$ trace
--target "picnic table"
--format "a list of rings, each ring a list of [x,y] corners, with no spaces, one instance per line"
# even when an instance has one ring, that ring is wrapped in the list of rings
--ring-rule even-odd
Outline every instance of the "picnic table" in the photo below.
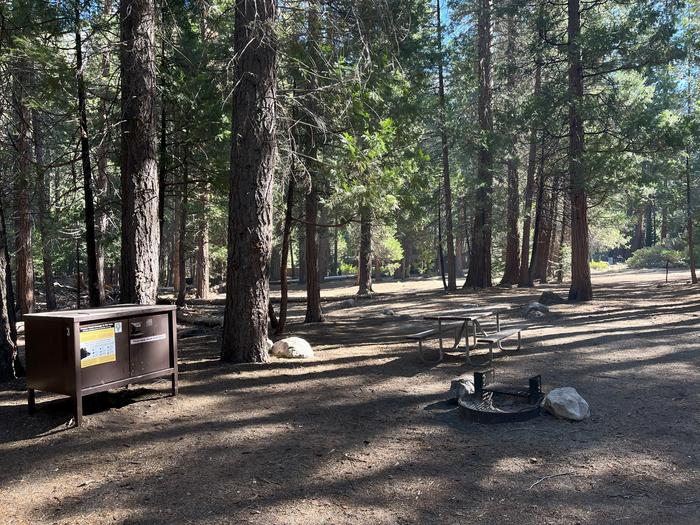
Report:
[[[468,304],[463,306],[465,308],[441,311],[424,316],[424,320],[438,321],[438,326],[437,333],[439,340],[439,347],[438,362],[443,359],[443,323],[456,323],[457,329],[455,333],[454,342],[452,349],[458,348],[463,336],[466,344],[465,353],[467,361],[471,364],[469,350],[477,346],[477,332],[480,332],[484,337],[489,335],[482,327],[480,321],[491,316],[495,316],[496,320],[496,331],[500,333],[500,314],[504,311],[509,309],[511,305],[505,304],[499,304],[483,306],[477,306],[472,304]],[[469,339],[469,327],[471,324],[473,340],[473,345],[470,346]]]

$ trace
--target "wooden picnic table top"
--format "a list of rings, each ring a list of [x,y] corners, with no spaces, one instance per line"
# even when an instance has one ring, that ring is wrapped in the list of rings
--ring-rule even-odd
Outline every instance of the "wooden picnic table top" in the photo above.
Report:
[[[498,311],[509,310],[513,305],[506,303],[497,303],[499,304],[476,306],[469,304],[465,304],[462,306],[466,309],[473,310],[473,311],[484,310]]]
[[[476,320],[493,315],[511,307],[507,304],[497,304],[492,306],[488,305],[482,306],[467,305],[467,308],[456,309],[441,311],[426,315],[422,318],[425,320],[460,320],[469,321]]]
[[[473,309],[458,309],[456,310],[450,310],[438,312],[424,316],[423,319],[428,320],[444,320],[467,321],[478,319],[492,315],[497,311],[485,309],[476,311]]]

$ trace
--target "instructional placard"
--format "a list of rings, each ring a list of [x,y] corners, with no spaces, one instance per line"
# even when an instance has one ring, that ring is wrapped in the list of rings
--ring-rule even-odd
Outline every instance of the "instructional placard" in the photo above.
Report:
[[[166,339],[166,334],[158,334],[156,335],[148,336],[139,338],[131,339],[129,344],[133,345],[150,342],[162,340]]]
[[[116,361],[115,323],[105,323],[103,324],[85,326],[80,328],[80,364],[82,368]]]

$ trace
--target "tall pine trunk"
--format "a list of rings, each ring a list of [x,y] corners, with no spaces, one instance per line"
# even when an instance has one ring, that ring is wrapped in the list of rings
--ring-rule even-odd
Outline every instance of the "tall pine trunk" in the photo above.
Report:
[[[38,111],[32,110],[32,126],[36,166],[38,226],[42,242],[42,262],[44,277],[44,285],[46,300],[46,307],[49,311],[57,309],[55,293],[53,270],[53,260],[52,249],[50,241],[51,237],[50,226],[52,222],[51,218],[48,191],[46,185],[47,170],[45,166],[43,124]]]
[[[287,189],[285,214],[283,232],[280,268],[280,277],[281,291],[280,308],[278,320],[278,324],[276,328],[276,335],[281,335],[284,331],[286,320],[288,297],[288,289],[287,266],[288,255],[292,255],[291,250],[291,244],[292,216],[294,201],[294,190],[295,186],[294,171],[294,165],[293,163],[290,171]],[[293,273],[293,260],[292,262],[292,275]]]
[[[208,215],[209,203],[209,193],[210,189],[209,184],[206,184],[200,198],[202,209],[198,234],[197,235],[197,244],[198,248],[197,255],[196,288],[196,297],[203,299],[208,299],[210,292],[209,282],[210,278],[209,243],[209,219]]]
[[[18,374],[15,365],[17,361],[17,353],[13,331],[12,314],[13,302],[9,300],[8,293],[8,284],[12,284],[8,274],[10,266],[7,262],[9,258],[6,248],[7,244],[4,216],[2,209],[2,202],[0,202],[0,382],[8,381],[16,378]]]
[[[452,197],[449,162],[449,149],[446,122],[446,109],[443,67],[442,32],[440,0],[436,0],[437,35],[439,59],[438,70],[439,108],[440,108],[439,119],[441,142],[443,185],[445,208],[445,229],[447,248],[447,291],[456,291],[456,269],[452,206]]]
[[[696,273],[696,261],[694,247],[693,214],[691,194],[691,151],[689,146],[686,150],[685,169],[686,199],[687,238],[689,255],[689,263],[692,283],[697,285],[698,279]],[[691,87],[691,80],[692,76],[690,59],[687,65],[687,74],[686,78],[687,88],[687,110],[689,116],[692,110]]]
[[[153,0],[121,0],[119,11],[121,26],[121,104],[122,112],[121,135],[121,191],[122,213],[121,274],[121,303],[154,304],[157,297],[160,231],[158,225],[158,211],[159,193],[157,171],[156,132],[156,87],[154,35],[155,11]]]
[[[516,132],[512,132],[509,138],[510,142],[507,163],[507,205],[505,265],[504,274],[501,281],[502,286],[516,284],[519,279],[519,233],[518,229],[519,211],[519,190],[518,167],[517,138]],[[515,15],[511,13],[507,18],[507,47],[506,51],[508,63],[507,68],[506,89],[509,94],[514,94],[516,80],[517,66],[515,62],[516,52],[516,45],[515,41],[517,29]]]
[[[567,45],[568,61],[569,103],[569,151],[568,168],[570,181],[571,201],[572,274],[572,278],[568,298],[574,301],[591,301],[593,296],[589,263],[588,211],[586,185],[586,175],[583,165],[584,139],[584,126],[582,116],[580,112],[583,95],[583,71],[580,40],[581,36],[580,0],[568,0],[568,25],[567,29],[568,39]]]
[[[186,138],[183,146],[182,165],[182,177],[179,227],[177,232],[178,242],[178,290],[176,304],[181,307],[185,305],[186,299],[187,284],[186,279],[186,241],[187,223],[188,201],[188,184],[189,180],[188,163],[188,157],[189,145]]]
[[[30,113],[26,105],[25,94],[28,84],[28,76],[26,71],[30,66],[24,61],[20,61],[16,69],[15,77],[13,85],[13,102],[17,132],[15,145],[18,157],[18,174],[15,184],[15,205],[17,212],[17,306],[21,315],[33,312],[35,307],[34,288],[34,271],[32,255],[32,220],[31,213],[30,184],[32,169],[32,164],[29,134]]]
[[[317,159],[318,155],[318,139],[314,120],[306,127],[304,136],[307,169],[309,173],[309,190],[305,196],[305,231],[306,291],[307,295],[305,323],[323,321],[320,298],[319,255],[319,229],[317,225],[319,213],[319,189],[321,182],[320,164]],[[319,55],[318,48],[321,35],[320,18],[320,0],[310,0],[307,7],[307,22],[308,26],[307,53],[309,61],[310,75],[305,86],[308,95],[307,110],[313,119],[318,118],[319,109],[317,104],[318,78],[322,71],[323,62]]]
[[[107,195],[109,187],[108,168],[108,145],[110,140],[109,103],[109,90],[106,86],[99,103],[99,109],[102,137],[97,147],[97,174],[95,182],[95,186],[97,197],[96,265],[100,300],[100,304],[105,304],[106,300],[105,281],[105,255],[107,241],[106,237],[109,217],[107,210]],[[110,65],[111,55],[109,46],[105,46],[101,58],[101,74],[102,80],[107,86],[110,76]],[[105,0],[103,7],[105,17],[111,16],[112,6],[111,0]]]
[[[297,233],[298,241],[298,284],[306,284],[306,277],[307,273],[306,268],[306,229],[303,223],[298,226],[298,235]]]
[[[305,226],[306,234],[305,238],[306,244],[306,289],[307,295],[305,321],[306,323],[315,322],[322,322],[323,318],[321,310],[320,289],[320,283],[318,267],[319,249],[317,221],[318,217],[319,197],[313,186],[305,196]]]
[[[520,287],[524,287],[533,286],[530,277],[529,261],[530,257],[530,237],[532,225],[532,212],[533,196],[535,184],[535,175],[537,168],[537,147],[538,135],[537,126],[533,124],[530,130],[528,161],[525,193],[523,230],[520,260],[519,278],[518,283]],[[541,87],[541,74],[542,64],[539,56],[536,63],[533,97],[536,101],[539,96]]]
[[[697,285],[698,279],[696,273],[696,261],[694,249],[693,226],[693,218],[691,194],[691,187],[690,150],[689,148],[686,152],[686,167],[685,179],[686,185],[685,189],[686,197],[687,234],[687,238],[689,255],[689,263],[692,283]]]
[[[371,273],[371,246],[372,242],[371,229],[371,213],[368,205],[362,205],[360,212],[360,245],[358,265],[358,295],[368,295],[372,292]]]
[[[86,101],[86,95],[83,70],[81,15],[78,2],[76,1],[74,13],[76,66],[77,96],[78,100],[81,158],[83,180],[85,215],[85,233],[87,258],[88,292],[90,306],[96,307],[101,305],[101,298],[100,287],[98,278],[96,244],[94,199],[92,185],[92,173]]]
[[[276,13],[276,0],[235,0],[234,54],[235,58],[229,211],[227,291],[221,358],[226,361],[243,362],[261,362],[267,360],[268,303],[269,295],[269,269],[272,241],[272,194],[275,159],[275,126],[276,122],[275,93],[276,42],[274,26]]]
[[[321,204],[320,207],[320,220],[321,226],[317,229],[319,240],[318,273],[320,284],[324,281],[329,272],[331,257],[331,249],[330,244],[331,228],[324,226],[329,223],[328,206]],[[333,228],[335,231],[337,228]]]
[[[471,257],[465,287],[483,288],[492,286],[491,242],[492,238],[492,189],[493,183],[491,141],[493,130],[491,70],[491,0],[479,0],[478,27],[478,75],[479,83],[478,114],[479,126],[482,137],[477,160],[477,186],[475,212],[473,224]]]
[[[0,198],[0,234],[0,240],[3,244],[5,256],[4,260],[5,268],[5,279],[6,299],[9,319],[11,340],[16,346],[18,337],[16,326],[16,317],[15,298],[12,279],[12,268],[10,256],[9,242],[7,234],[7,230],[6,221],[2,201]],[[0,260],[1,265],[3,260]],[[17,363],[20,363],[17,358]]]

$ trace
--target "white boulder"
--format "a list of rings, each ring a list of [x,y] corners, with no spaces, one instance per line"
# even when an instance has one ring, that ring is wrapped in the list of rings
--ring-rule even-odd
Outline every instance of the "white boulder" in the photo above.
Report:
[[[447,396],[448,401],[458,402],[461,396],[473,394],[475,390],[472,376],[463,375],[453,378],[451,381],[450,389]]]
[[[268,338],[267,337],[266,344],[266,348],[268,352],[270,352],[274,344],[272,340]]]
[[[273,356],[285,358],[307,358],[314,357],[314,353],[309,343],[305,340],[299,337],[289,337],[276,341],[268,352]]]
[[[580,421],[586,418],[590,415],[590,411],[588,403],[582,398],[574,388],[570,387],[555,388],[547,394],[544,400],[543,405],[546,411],[557,417],[576,421]]]

